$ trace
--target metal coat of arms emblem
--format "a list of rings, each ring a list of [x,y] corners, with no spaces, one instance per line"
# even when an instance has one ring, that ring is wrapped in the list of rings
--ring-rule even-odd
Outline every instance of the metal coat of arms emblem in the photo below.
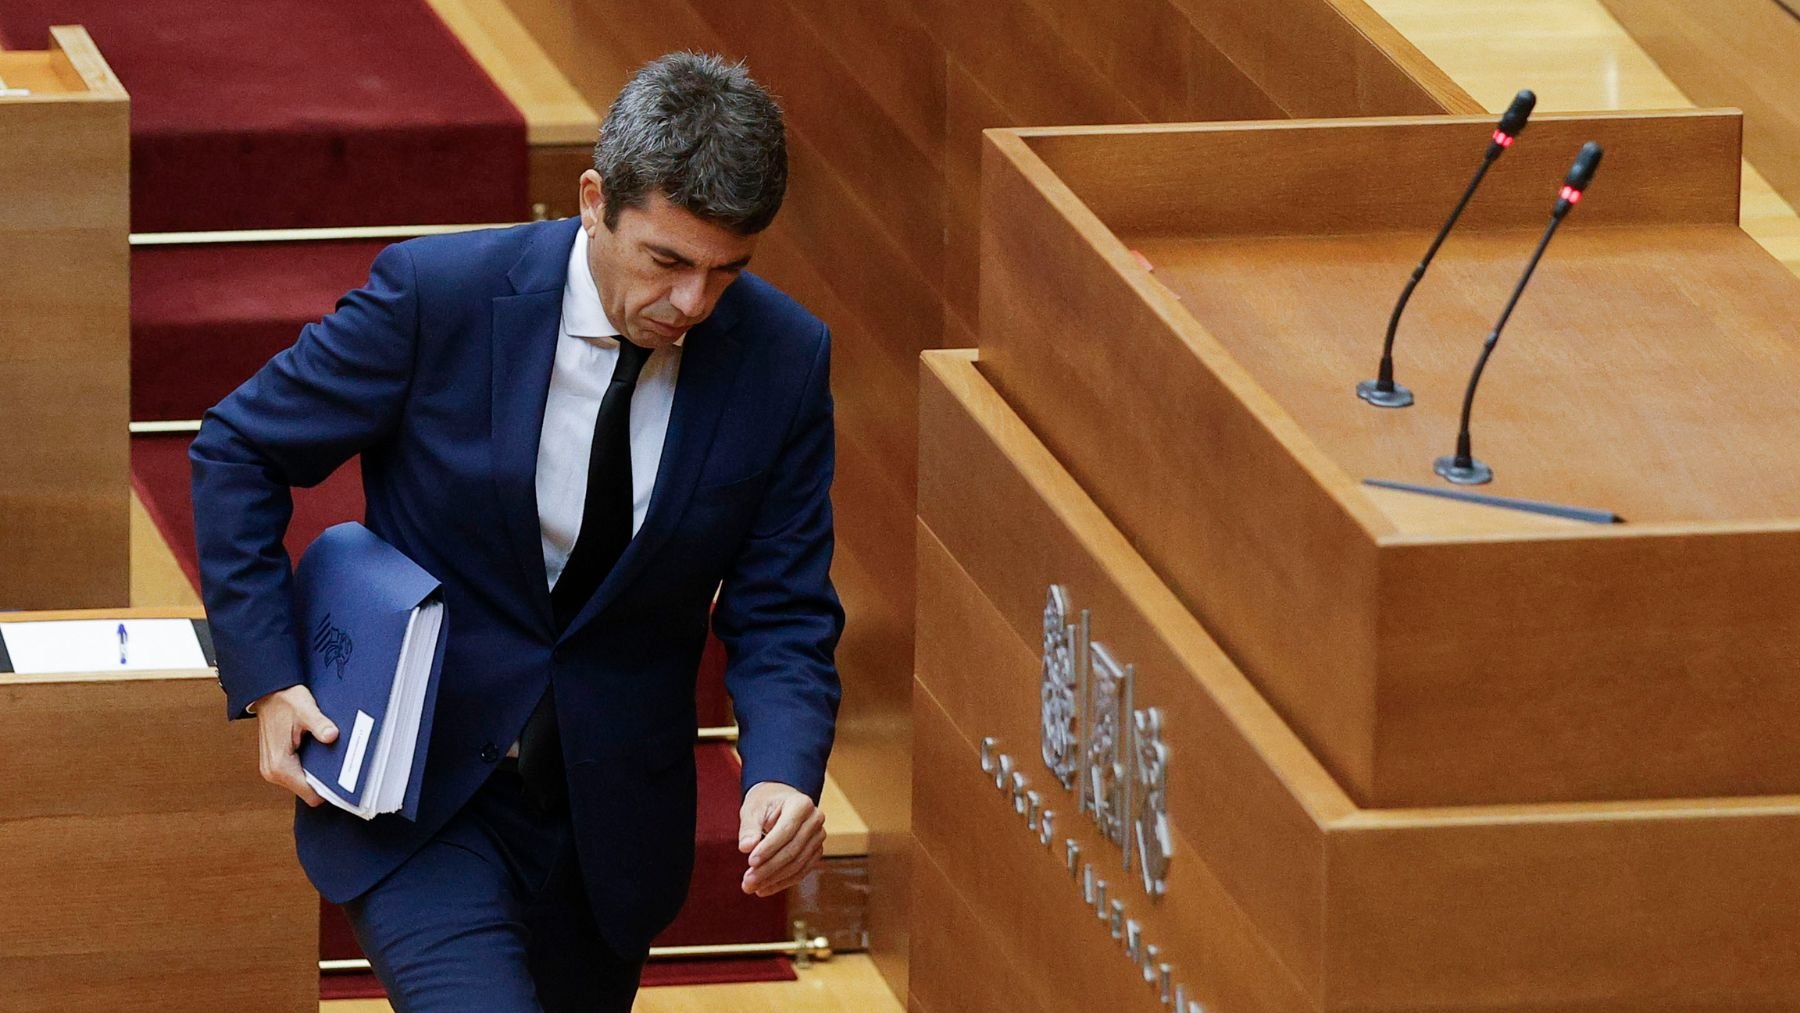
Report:
[[[1080,752],[1080,666],[1086,648],[1081,625],[1070,622],[1067,594],[1060,585],[1052,585],[1049,590],[1043,616],[1041,747],[1043,761],[1065,789],[1074,787]]]
[[[1076,791],[1078,809],[1089,816],[1105,838],[1121,849],[1124,869],[1138,871],[1147,894],[1156,899],[1164,894],[1174,840],[1167,816],[1168,749],[1163,738],[1163,713],[1160,708],[1135,709],[1135,666],[1120,663],[1106,646],[1091,639],[1091,617],[1085,609],[1076,614],[1063,585],[1050,586],[1044,607],[1041,701],[1041,753],[1043,762],[1064,788]]]

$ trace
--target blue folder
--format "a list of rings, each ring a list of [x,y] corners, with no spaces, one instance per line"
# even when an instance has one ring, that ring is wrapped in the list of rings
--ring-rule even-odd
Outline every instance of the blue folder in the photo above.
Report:
[[[305,659],[307,683],[321,710],[339,728],[338,740],[328,745],[307,737],[299,751],[302,767],[352,809],[375,804],[370,792],[377,745],[390,721],[389,709],[409,624],[421,606],[440,600],[440,581],[359,523],[350,522],[328,528],[305,551],[295,571],[295,611]],[[400,816],[415,818],[447,632],[447,617],[439,616],[434,642],[413,648],[432,651],[416,741],[412,743]]]

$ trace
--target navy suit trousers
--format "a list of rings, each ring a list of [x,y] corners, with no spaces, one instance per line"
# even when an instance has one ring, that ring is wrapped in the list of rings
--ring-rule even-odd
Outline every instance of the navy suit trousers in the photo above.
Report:
[[[422,848],[370,890],[344,906],[357,937],[398,1013],[477,1011],[484,1013],[629,1013],[636,992],[643,963],[618,957],[602,939],[585,896],[567,809],[545,814],[528,800],[515,764],[503,764],[459,813]]]

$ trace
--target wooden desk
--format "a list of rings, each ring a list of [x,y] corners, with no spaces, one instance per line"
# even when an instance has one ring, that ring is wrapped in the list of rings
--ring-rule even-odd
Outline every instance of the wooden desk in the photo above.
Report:
[[[1120,529],[982,375],[970,352],[927,352],[922,378],[919,629],[915,705],[913,990],[927,1009],[1152,1010],[1163,1008],[1082,896],[1082,883],[1065,868],[1065,841],[1073,841],[1181,981],[1209,1011],[1598,1011],[1790,1009],[1800,1005],[1800,927],[1788,916],[1800,897],[1800,796],[1388,809],[1359,806]],[[1075,608],[1091,610],[1093,637],[1136,671],[1135,706],[1161,708],[1169,761],[1167,809],[1174,844],[1165,897],[1155,902],[1040,760],[1042,608],[1049,584],[1064,585]],[[1056,818],[1046,847],[979,768],[980,740],[992,735]]]
[[[988,131],[980,351],[926,353],[921,379],[914,811],[914,994],[922,1008],[1159,1009],[1159,964],[1207,1009],[1265,1011],[1731,1010],[1800,1008],[1800,934],[1786,914],[1800,901],[1800,651],[1791,576],[1800,562],[1800,474],[1784,451],[1800,434],[1799,282],[1736,229],[1739,120],[1730,112],[1541,117],[1499,164],[1412,303],[1397,347],[1400,377],[1420,398],[1404,412],[1366,407],[1352,389],[1373,371],[1391,301],[1480,156],[1492,122],[1458,117]],[[1125,739],[1100,704],[1071,718],[1043,660],[1063,622],[1045,617],[1053,585],[1134,680],[1116,720],[1158,709],[1167,780],[1137,780],[1142,742],[1078,760],[1073,781],[1162,786],[1170,863],[1159,898],[1123,849],[1047,766],[1067,730],[1104,743]],[[1476,405],[1475,450],[1499,471],[1493,493],[1617,509],[1629,524],[1580,526],[1367,488],[1364,476],[1434,484],[1430,459],[1449,451],[1466,373],[1546,218],[1575,149],[1591,136],[1608,145],[1608,162],[1527,292]],[[987,738],[1024,782],[1004,793],[980,764]],[[1048,841],[1027,827],[1018,798],[1055,813]],[[1083,896],[1089,872],[1108,883],[1104,902]],[[1135,821],[1134,795],[1102,796]]]
[[[9,1011],[224,1010],[309,1011],[317,1008],[318,899],[293,857],[293,799],[257,776],[254,722],[227,723],[213,669],[187,671],[0,676],[0,742],[5,742],[6,790],[0,793],[0,949],[0,1007]],[[50,618],[192,618],[197,609],[5,614],[0,623]]]
[[[1386,807],[1800,793],[1800,637],[1791,576],[1800,560],[1800,473],[1787,450],[1800,435],[1800,284],[1736,227],[1739,123],[1735,113],[1543,116],[1495,168],[1410,306],[1397,345],[1398,372],[1420,401],[1402,412],[1367,408],[1349,390],[1373,371],[1391,301],[1471,170],[1492,123],[1458,118],[990,132],[982,369],[1360,804]],[[1471,527],[1446,507],[1395,512],[1359,483],[1365,476],[1434,484],[1430,461],[1451,451],[1466,373],[1545,220],[1573,151],[1589,136],[1609,145],[1605,168],[1558,238],[1513,319],[1475,406],[1475,451],[1497,469],[1491,493],[1617,510],[1631,524],[1558,531],[1524,515]],[[1148,254],[1154,274],[1136,266],[1130,248]]]

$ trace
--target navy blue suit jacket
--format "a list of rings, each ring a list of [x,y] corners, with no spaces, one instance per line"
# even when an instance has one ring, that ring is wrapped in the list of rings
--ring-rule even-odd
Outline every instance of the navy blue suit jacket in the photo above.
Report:
[[[291,605],[291,567],[281,541],[292,511],[289,487],[315,485],[355,454],[361,453],[367,526],[442,581],[450,631],[416,823],[391,815],[366,822],[331,807],[297,807],[296,849],[314,885],[334,903],[357,897],[417,849],[473,795],[553,683],[568,775],[570,810],[590,900],[607,941],[626,955],[640,954],[682,904],[693,863],[695,675],[709,619],[729,652],[726,680],[740,724],[743,785],[779,781],[819,797],[840,694],[833,656],[844,618],[831,583],[833,439],[828,330],[795,302],[752,274],[740,277],[687,338],[667,438],[646,520],[609,577],[565,631],[555,631],[542,556],[534,474],[575,219],[400,242],[376,257],[370,280],[209,413],[192,447],[193,496],[202,583],[230,717],[264,694],[305,681]]]

